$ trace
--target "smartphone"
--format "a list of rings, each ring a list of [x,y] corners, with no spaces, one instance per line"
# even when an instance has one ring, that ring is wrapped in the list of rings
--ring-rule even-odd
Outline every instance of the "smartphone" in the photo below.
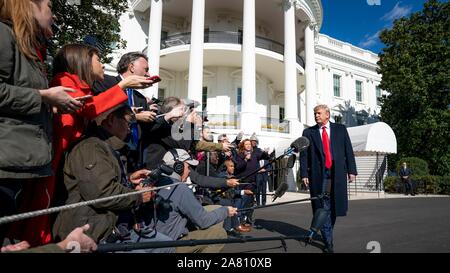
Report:
[[[91,95],[87,95],[83,96],[77,97],[74,99],[81,101],[83,101],[91,99],[93,96]]]
[[[160,82],[161,80],[162,79],[158,76],[153,76],[146,79],[149,80],[150,80],[154,83]]]
[[[134,108],[137,114],[138,113],[139,113],[143,111],[143,107],[136,107]]]

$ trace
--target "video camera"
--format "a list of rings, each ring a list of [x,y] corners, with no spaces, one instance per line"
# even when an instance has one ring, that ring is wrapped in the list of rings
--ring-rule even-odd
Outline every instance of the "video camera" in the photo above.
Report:
[[[158,186],[158,182],[161,178],[163,174],[167,175],[171,175],[173,173],[173,169],[170,167],[166,165],[160,165],[160,166],[153,170],[151,172],[149,176],[141,182],[143,187],[148,186]],[[170,209],[170,200],[167,200],[157,194],[155,196],[154,202],[154,206],[161,208],[165,210]]]
[[[160,165],[160,166],[153,170],[151,172],[149,176],[141,182],[143,186],[147,186],[156,185],[159,179],[161,179],[162,174],[169,175],[170,175],[173,173],[173,169],[170,167],[166,165]]]

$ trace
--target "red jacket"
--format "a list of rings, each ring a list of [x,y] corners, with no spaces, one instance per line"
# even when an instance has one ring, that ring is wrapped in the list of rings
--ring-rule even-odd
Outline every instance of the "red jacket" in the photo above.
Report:
[[[88,121],[93,120],[101,114],[127,101],[127,95],[117,84],[106,91],[86,101],[84,106],[77,111],[71,114],[58,114],[54,116],[53,149],[54,153],[52,163],[53,174],[59,166],[63,153],[68,149],[71,144],[80,139],[86,128]],[[51,216],[45,215],[18,222],[11,228],[11,232],[14,237],[22,240],[26,240],[33,246],[49,243],[51,240]],[[38,183],[28,183],[30,186],[24,189],[22,198],[26,201],[21,211],[31,211],[48,208],[53,200],[56,182],[55,175],[41,179]],[[56,75],[51,82],[49,86],[62,86],[74,89],[76,92],[68,92],[73,97],[78,97],[88,95],[93,95],[91,88],[84,82],[80,81],[77,75],[64,72]],[[62,180],[57,183],[63,183]]]
[[[56,115],[54,119],[54,135],[53,139],[54,155],[54,162],[58,164],[62,155],[70,145],[80,138],[86,128],[87,121],[92,120],[99,116],[101,114],[127,101],[127,95],[117,84],[115,86],[85,102],[85,106],[74,113],[68,114]],[[55,76],[49,86],[62,86],[71,88],[75,90],[73,93],[69,92],[72,97],[78,97],[88,95],[93,95],[91,88],[84,82],[80,81],[77,75],[66,73],[60,73]]]

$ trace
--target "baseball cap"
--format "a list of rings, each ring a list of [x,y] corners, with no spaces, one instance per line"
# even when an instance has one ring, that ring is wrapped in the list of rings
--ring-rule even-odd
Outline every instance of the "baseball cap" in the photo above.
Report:
[[[182,162],[186,162],[190,165],[192,166],[196,166],[200,163],[197,160],[193,159],[192,158],[185,150],[181,149],[175,149],[178,155],[178,160]],[[170,151],[169,151],[164,155],[163,160],[164,164],[172,168],[175,162],[175,161],[174,157]]]

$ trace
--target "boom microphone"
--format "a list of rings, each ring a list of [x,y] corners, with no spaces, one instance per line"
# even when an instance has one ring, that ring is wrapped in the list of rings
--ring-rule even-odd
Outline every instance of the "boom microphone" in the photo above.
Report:
[[[286,192],[288,189],[288,184],[286,183],[281,183],[277,189],[275,191],[272,202],[276,200],[277,198],[281,198]]]
[[[300,152],[306,149],[310,144],[310,142],[308,138],[302,136],[295,140],[290,146],[290,148],[292,148],[294,152]]]

